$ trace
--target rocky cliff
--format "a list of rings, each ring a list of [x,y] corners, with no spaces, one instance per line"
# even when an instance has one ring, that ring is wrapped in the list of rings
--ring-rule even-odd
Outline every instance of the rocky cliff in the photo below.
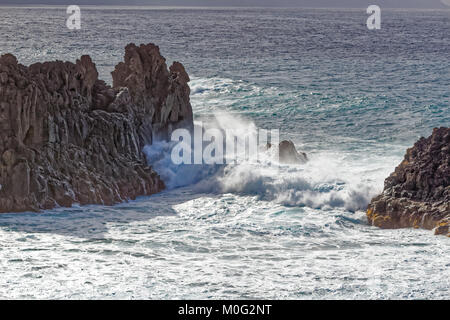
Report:
[[[58,61],[32,64],[28,67],[21,65],[13,55],[7,53],[0,58],[0,212],[35,211],[61,206],[70,206],[74,203],[111,205],[141,195],[150,195],[163,189],[164,185],[157,173],[148,166],[142,149],[156,138],[166,138],[175,127],[192,127],[192,110],[189,100],[189,77],[181,64],[176,62],[168,69],[165,60],[161,55],[158,47],[152,44],[138,46],[130,44],[126,47],[124,62],[119,63],[113,72],[113,87],[98,79],[96,67],[89,56],[83,56],[75,63]]]
[[[306,153],[297,151],[293,142],[289,140],[282,140],[278,146],[278,150],[279,162],[283,164],[303,164],[309,161]],[[267,143],[266,149],[272,149],[272,143]]]
[[[450,128],[436,128],[431,136],[427,138],[422,138],[411,148],[407,150],[404,160],[386,180],[383,193],[372,200],[367,211],[367,216],[370,223],[381,228],[403,228],[410,227],[430,229],[435,229],[435,234],[445,234],[450,236],[449,230],[450,220]]]

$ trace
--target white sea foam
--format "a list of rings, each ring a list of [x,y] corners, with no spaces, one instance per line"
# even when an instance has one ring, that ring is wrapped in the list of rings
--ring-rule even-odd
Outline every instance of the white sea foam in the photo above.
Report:
[[[171,142],[158,141],[144,149],[149,162],[160,175],[169,189],[190,185],[198,192],[207,192],[219,194],[232,193],[243,195],[254,195],[263,200],[270,201],[289,206],[304,206],[323,209],[338,208],[344,208],[351,211],[361,210],[366,208],[371,198],[381,191],[382,182],[384,178],[392,168],[388,165],[383,165],[383,159],[380,158],[378,163],[373,159],[360,159],[344,153],[315,153],[310,156],[310,161],[305,164],[291,165],[281,164],[275,161],[275,157],[270,152],[273,148],[265,153],[260,153],[258,161],[239,161],[235,164],[225,165],[175,165],[171,159],[171,149],[175,143]],[[258,130],[253,122],[223,112],[214,114],[214,119],[209,122],[208,126],[224,130],[231,129],[239,133],[244,134],[251,130]]]

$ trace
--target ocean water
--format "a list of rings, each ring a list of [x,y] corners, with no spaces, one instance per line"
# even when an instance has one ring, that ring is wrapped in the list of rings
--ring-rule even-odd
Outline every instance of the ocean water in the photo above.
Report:
[[[5,214],[0,216],[0,298],[7,298],[192,299],[220,298],[349,299],[395,299],[450,298],[450,240],[425,230],[382,230],[368,225],[364,211],[371,198],[382,191],[384,180],[401,161],[406,150],[421,136],[428,136],[434,127],[450,125],[450,11],[382,10],[382,30],[367,31],[365,9],[242,9],[124,8],[82,7],[82,30],[72,32],[65,27],[65,7],[15,8],[0,7],[0,53],[13,52],[23,64],[57,59],[73,61],[83,54],[90,54],[97,66],[102,79],[111,82],[110,72],[122,58],[126,43],[157,43],[168,61],[182,61],[191,77],[191,100],[196,121],[214,122],[243,130],[247,128],[280,129],[281,139],[291,139],[298,149],[306,152],[311,160],[306,165],[273,167],[248,163],[218,168],[209,166],[175,167],[163,159],[168,145],[160,143],[145,148],[150,159],[159,158],[154,164],[169,186],[163,193],[111,207],[95,206],[63,208],[37,213]]]

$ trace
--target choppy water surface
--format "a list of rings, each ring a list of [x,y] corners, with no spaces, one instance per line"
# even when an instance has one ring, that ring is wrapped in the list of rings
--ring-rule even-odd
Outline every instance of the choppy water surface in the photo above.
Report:
[[[0,8],[0,53],[12,52],[25,64],[46,60],[74,60],[82,54],[90,54],[96,63],[102,78],[110,82],[109,73],[122,58],[125,43],[157,43],[168,60],[182,60],[191,76],[192,102],[197,121],[215,118],[239,128],[250,124],[265,129],[281,128],[281,138],[289,138],[312,159],[307,165],[275,168],[245,164],[214,170],[208,167],[197,167],[170,182],[171,189],[160,194],[113,207],[91,206],[43,212],[0,215],[0,298],[364,298],[450,298],[450,243],[447,237],[436,237],[424,230],[381,230],[368,226],[363,211],[371,197],[382,190],[383,180],[401,160],[406,148],[422,135],[429,135],[433,127],[450,125],[450,61],[450,11],[384,11],[381,31],[370,32],[365,28],[366,10],[196,9],[120,10],[82,7],[82,31],[72,32],[65,28],[65,8]],[[174,168],[160,165],[161,175],[173,172]],[[158,152],[161,146],[154,146],[146,152]]]

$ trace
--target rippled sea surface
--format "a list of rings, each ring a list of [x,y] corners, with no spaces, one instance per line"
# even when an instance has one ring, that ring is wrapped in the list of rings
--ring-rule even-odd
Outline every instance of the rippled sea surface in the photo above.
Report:
[[[365,10],[259,9],[171,9],[82,7],[82,29],[75,32],[65,28],[65,8],[12,8],[0,7],[0,53],[12,52],[24,64],[57,59],[73,61],[83,54],[92,55],[102,79],[111,82],[110,72],[122,58],[126,43],[157,43],[168,61],[182,61],[191,77],[191,98],[196,121],[216,121],[244,128],[248,125],[266,129],[280,129],[282,139],[290,139],[312,159],[307,165],[274,168],[244,164],[213,170],[207,166],[193,169],[191,175],[179,175],[166,192],[112,207],[92,206],[52,210],[40,213],[5,214],[0,216],[0,298],[126,298],[274,298],[299,299],[450,298],[450,240],[423,230],[381,230],[367,225],[364,210],[371,198],[383,189],[383,181],[401,160],[406,150],[421,136],[430,136],[433,127],[450,125],[450,11],[382,11],[382,30],[367,31]],[[149,152],[159,152],[157,146],[150,146]],[[173,168],[160,167],[162,175]]]

